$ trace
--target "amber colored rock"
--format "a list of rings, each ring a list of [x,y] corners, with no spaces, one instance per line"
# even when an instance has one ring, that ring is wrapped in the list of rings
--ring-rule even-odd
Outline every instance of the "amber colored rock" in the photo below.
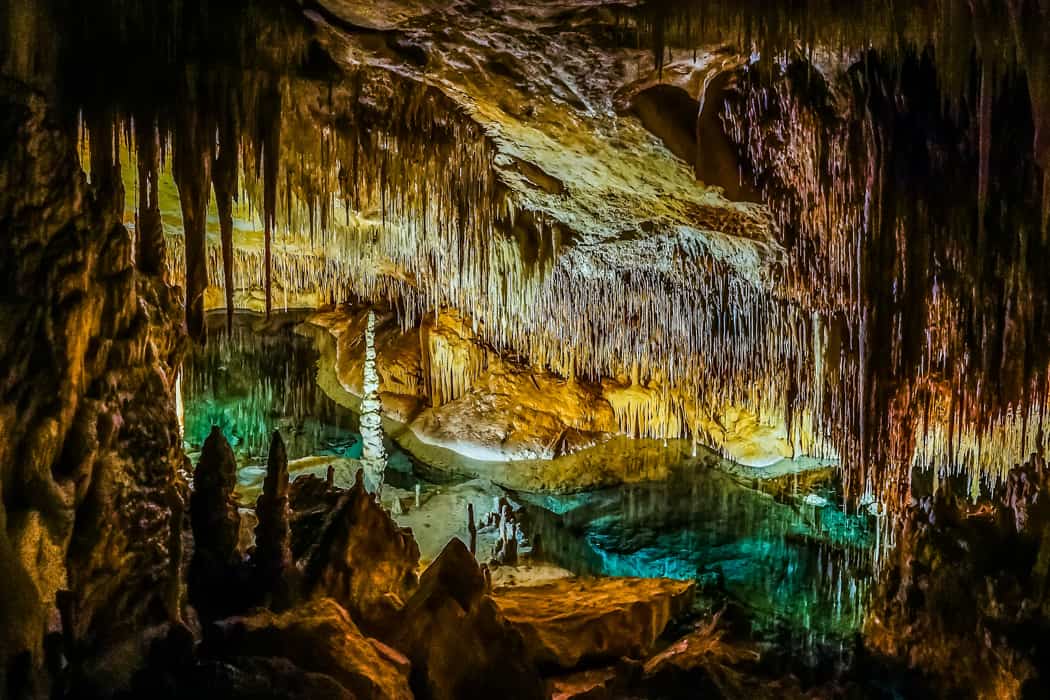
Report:
[[[83,669],[106,643],[138,636],[143,629],[178,616],[180,536],[184,486],[176,473],[184,461],[172,395],[175,373],[185,346],[176,301],[160,277],[140,274],[134,267],[132,238],[121,222],[119,168],[109,150],[94,148],[91,183],[83,176],[73,134],[39,94],[18,80],[3,79],[0,91],[0,342],[0,630],[0,697],[48,696],[45,666],[61,659],[45,657],[45,635],[54,628],[56,597],[61,594],[66,610],[65,649]],[[92,119],[90,140],[102,146],[100,125]]]
[[[504,617],[485,589],[485,579],[479,566],[462,541],[454,538],[420,578],[419,587],[403,608],[400,622],[389,642],[408,656],[413,663],[412,686],[417,697],[435,700],[455,700],[461,698],[495,698],[509,700],[544,697],[543,683],[529,658],[522,636]]]
[[[612,700],[617,675],[615,668],[591,669],[549,679],[547,683],[547,692],[550,700]]]
[[[194,476],[194,489],[190,502],[191,523],[194,536],[194,550],[188,573],[188,596],[202,619],[215,619],[236,612],[242,604],[240,598],[244,593],[237,590],[242,562],[238,547],[240,536],[240,518],[234,494],[237,463],[231,448],[218,427],[214,427],[205,441]]]
[[[364,629],[371,631],[383,629],[389,625],[415,587],[420,554],[410,530],[400,528],[389,515],[364,488],[362,475],[360,471],[354,487],[342,494],[327,516],[318,538],[305,555],[304,591],[306,595],[331,597],[344,606]]]
[[[606,579],[563,579],[536,586],[504,588],[495,590],[492,597],[508,621],[521,632],[532,658],[542,666],[555,666],[567,669],[576,667],[582,662],[613,660],[623,656],[639,657],[645,655],[670,622],[691,607],[694,593],[694,583],[664,579],[610,578]]]
[[[219,658],[260,657],[284,658],[305,672],[328,676],[359,700],[409,700],[412,696],[404,663],[399,664],[389,659],[389,652],[383,654],[355,625],[348,612],[331,599],[321,598],[279,614],[264,611],[248,616],[230,618],[216,623],[207,631],[205,642],[206,652]]]

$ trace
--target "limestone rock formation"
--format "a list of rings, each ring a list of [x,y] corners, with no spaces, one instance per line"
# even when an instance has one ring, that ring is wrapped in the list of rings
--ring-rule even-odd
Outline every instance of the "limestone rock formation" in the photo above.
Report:
[[[267,471],[262,494],[256,504],[256,515],[258,522],[255,532],[255,548],[252,558],[255,582],[258,590],[272,596],[274,604],[281,606],[287,605],[290,599],[289,578],[292,563],[289,499],[289,483],[288,462],[284,444],[279,432],[274,431],[269,453]]]
[[[529,657],[522,636],[503,616],[498,607],[487,594],[485,579],[476,561],[462,541],[453,538],[441,554],[421,575],[419,587],[408,601],[401,614],[401,621],[390,638],[391,644],[412,660],[412,687],[417,697],[435,700],[450,700],[469,697],[497,697],[509,700],[542,698],[543,685]]]
[[[239,657],[284,658],[303,671],[331,677],[355,698],[375,700],[409,700],[413,697],[409,687],[405,659],[396,659],[396,653],[369,639],[360,632],[347,611],[331,599],[321,598],[279,614],[263,611],[248,616],[230,618],[216,623],[206,633],[205,646],[209,655],[231,659],[236,663]]]
[[[507,620],[521,633],[531,657],[541,666],[573,669],[582,663],[609,662],[624,656],[639,658],[645,656],[670,622],[688,610],[693,600],[695,583],[660,579],[564,579],[541,585],[496,589],[491,596]]]
[[[46,662],[85,689],[122,683],[121,672],[136,661],[131,651],[114,665],[116,677],[86,678],[87,670],[103,648],[142,636],[146,627],[178,617],[182,516],[185,488],[176,471],[184,465],[172,395],[175,372],[185,346],[176,302],[161,278],[135,270],[132,239],[121,221],[122,206],[118,164],[101,147],[90,154],[95,175],[90,186],[79,165],[74,140],[40,93],[9,77],[0,77],[0,333],[0,578],[0,696],[47,696]],[[48,632],[63,642],[49,645],[51,658],[45,659],[44,638]],[[61,624],[55,598],[62,598]]]
[[[360,431],[362,438],[362,448],[361,463],[365,474],[366,488],[380,500],[387,461],[381,422],[382,414],[382,406],[380,400],[380,379],[376,367],[375,324],[375,312],[370,309],[367,314],[367,322],[364,337],[363,393],[361,406]]]
[[[359,470],[354,487],[340,494],[335,504],[327,513],[316,540],[304,556],[304,595],[331,597],[348,610],[355,621],[367,632],[387,629],[416,586],[419,549],[410,532],[399,527],[364,487],[363,474]]]
[[[238,549],[240,537],[240,516],[234,494],[237,464],[233,452],[217,425],[205,441],[194,475],[193,493],[190,499],[190,516],[194,539],[194,549],[188,572],[188,597],[202,619],[209,620],[227,616],[244,608],[244,592],[239,586],[243,583],[244,563]]]
[[[970,504],[952,495],[948,484],[935,496],[924,497],[908,510],[897,548],[890,552],[871,602],[865,629],[865,643],[874,651],[898,659],[926,677],[944,693],[978,697],[1043,697],[1050,687],[1046,671],[1050,653],[1050,598],[1046,584],[1050,577],[1050,509],[1045,498],[1046,470],[1030,468],[1015,470],[998,504]],[[1021,504],[1016,488],[1021,479],[1043,484],[1038,504]]]

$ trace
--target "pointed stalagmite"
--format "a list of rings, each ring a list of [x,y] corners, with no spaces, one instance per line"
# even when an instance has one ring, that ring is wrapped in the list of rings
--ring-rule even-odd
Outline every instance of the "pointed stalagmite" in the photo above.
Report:
[[[284,443],[278,431],[274,431],[269,453],[266,475],[262,493],[255,504],[258,523],[255,529],[256,548],[252,559],[257,584],[264,597],[269,597],[274,605],[281,608],[289,602],[286,577],[292,563],[289,507],[288,503],[289,485],[288,462]]]
[[[194,488],[190,501],[191,524],[194,537],[194,548],[188,576],[188,597],[202,619],[215,619],[236,612],[243,592],[238,590],[239,573],[242,562],[237,548],[240,528],[240,518],[234,493],[236,482],[236,459],[226,439],[216,425],[203,445],[201,455],[194,473]]]

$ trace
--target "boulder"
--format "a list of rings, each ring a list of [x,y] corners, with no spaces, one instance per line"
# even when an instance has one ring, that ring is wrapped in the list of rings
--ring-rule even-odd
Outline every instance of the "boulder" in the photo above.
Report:
[[[335,505],[327,515],[317,540],[305,555],[304,590],[307,595],[332,597],[350,612],[355,621],[370,632],[387,629],[416,585],[420,553],[409,529],[401,529],[364,487],[360,470],[354,487],[340,495]]]
[[[486,591],[485,578],[478,564],[461,540],[454,538],[421,577],[419,586],[402,611],[401,622],[389,641],[410,658],[413,666],[412,685],[417,697],[435,700],[452,700],[460,698],[496,698],[510,700],[544,697],[543,685],[526,652],[526,646],[519,633],[503,616]]]
[[[250,616],[230,618],[213,624],[206,632],[204,653],[221,660],[232,659],[235,665],[239,657],[267,657],[284,658],[305,672],[329,676],[354,697],[363,700],[408,700],[413,697],[408,685],[407,663],[387,648],[378,646],[360,632],[348,613],[332,599],[321,598],[279,614],[263,610]]]
[[[615,578],[605,579],[576,579],[557,580],[540,585],[497,589],[492,597],[508,621],[522,634],[531,657],[541,666],[571,669],[583,662],[609,661],[624,656],[640,657],[645,655],[670,622],[691,607],[694,593],[694,583],[664,579]]]

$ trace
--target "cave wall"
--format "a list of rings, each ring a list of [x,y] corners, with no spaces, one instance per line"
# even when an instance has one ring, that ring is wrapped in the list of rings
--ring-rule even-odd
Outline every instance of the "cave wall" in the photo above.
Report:
[[[0,621],[0,697],[38,697],[48,693],[48,666],[55,683],[76,679],[86,693],[95,684],[115,688],[121,681],[124,662],[133,663],[135,645],[120,644],[179,614],[179,567],[184,480],[177,473],[184,463],[173,397],[175,373],[185,346],[179,304],[162,280],[135,270],[132,237],[122,223],[123,193],[112,149],[99,137],[92,158],[94,182],[89,184],[76,156],[75,131],[56,119],[43,95],[4,77],[0,95],[0,449]],[[116,665],[97,655],[103,647],[121,649]],[[63,656],[69,665],[59,674]]]

